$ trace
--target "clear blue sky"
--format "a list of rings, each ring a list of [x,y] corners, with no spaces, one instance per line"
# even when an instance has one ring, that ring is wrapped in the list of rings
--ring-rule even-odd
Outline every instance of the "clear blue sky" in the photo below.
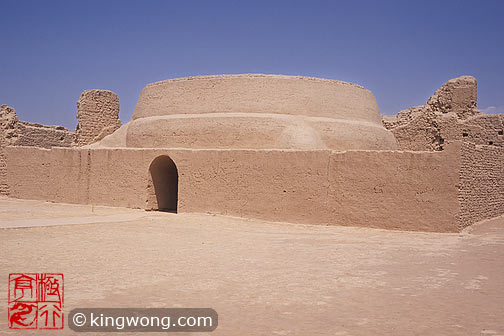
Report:
[[[0,103],[13,106],[22,120],[75,127],[76,101],[83,90],[96,88],[113,90],[119,95],[121,107],[120,117],[124,123],[130,119],[140,91],[148,83],[165,79],[195,75],[242,73],[260,73],[314,76],[357,83],[373,91],[382,114],[394,114],[402,109],[423,103],[443,82],[460,75],[474,75],[479,81],[479,109],[504,110],[504,0],[462,1],[299,1],[181,1],[115,1],[111,0],[89,1],[45,1],[0,0]]]

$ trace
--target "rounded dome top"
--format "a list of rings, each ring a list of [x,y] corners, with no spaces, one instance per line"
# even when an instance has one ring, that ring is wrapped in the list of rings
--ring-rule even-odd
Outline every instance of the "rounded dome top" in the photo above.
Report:
[[[242,149],[285,149],[308,150],[333,149],[340,150],[370,150],[397,149],[397,143],[392,133],[384,128],[375,99],[371,92],[357,85],[334,80],[275,75],[244,74],[195,77],[168,80],[147,85],[141,92],[132,120],[101,142],[101,146],[122,146],[136,148]]]
[[[369,91],[358,85],[335,80],[322,79],[310,77],[254,74],[243,74],[239,75],[224,75],[191,77],[167,80],[150,84],[142,90],[132,119],[180,114],[225,113],[261,113],[295,115],[359,121],[364,121],[381,125],[381,117],[373,94]]]

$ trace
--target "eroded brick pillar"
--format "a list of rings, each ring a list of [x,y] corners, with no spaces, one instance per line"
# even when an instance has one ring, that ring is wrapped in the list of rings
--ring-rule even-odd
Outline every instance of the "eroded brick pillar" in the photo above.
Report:
[[[76,130],[76,145],[81,146],[93,143],[112,133],[122,125],[119,119],[119,101],[118,97],[114,92],[107,90],[86,90],[81,95],[77,103],[77,112],[78,124]]]

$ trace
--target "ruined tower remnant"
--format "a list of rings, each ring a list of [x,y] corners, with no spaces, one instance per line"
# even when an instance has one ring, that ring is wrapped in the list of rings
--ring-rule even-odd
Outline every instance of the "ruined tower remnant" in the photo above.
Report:
[[[504,125],[504,119],[502,115],[483,114],[477,108],[477,80],[471,76],[462,76],[450,80],[441,86],[428,100],[423,106],[414,107],[401,111],[395,116],[384,116],[383,121],[386,128],[392,131],[401,150],[428,151],[437,151],[442,150],[446,144],[455,141],[469,142],[478,145],[504,146],[504,140],[502,136],[502,132]]]
[[[119,101],[118,97],[114,92],[107,90],[86,90],[81,95],[77,103],[77,114],[78,122],[76,130],[76,145],[81,146],[93,143],[112,133],[122,125],[119,119]]]
[[[469,117],[480,114],[480,111],[476,109],[477,103],[477,82],[475,78],[471,76],[461,76],[450,80],[442,85],[428,100],[426,105],[434,112],[447,113],[453,112],[461,119],[466,119]]]

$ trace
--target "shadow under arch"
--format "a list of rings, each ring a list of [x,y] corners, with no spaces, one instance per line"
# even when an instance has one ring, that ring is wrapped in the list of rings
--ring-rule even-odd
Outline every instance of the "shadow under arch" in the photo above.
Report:
[[[171,212],[177,213],[178,193],[178,171],[175,163],[168,155],[162,155],[155,158],[150,165],[149,170],[149,176],[150,178],[148,188],[147,209]]]

